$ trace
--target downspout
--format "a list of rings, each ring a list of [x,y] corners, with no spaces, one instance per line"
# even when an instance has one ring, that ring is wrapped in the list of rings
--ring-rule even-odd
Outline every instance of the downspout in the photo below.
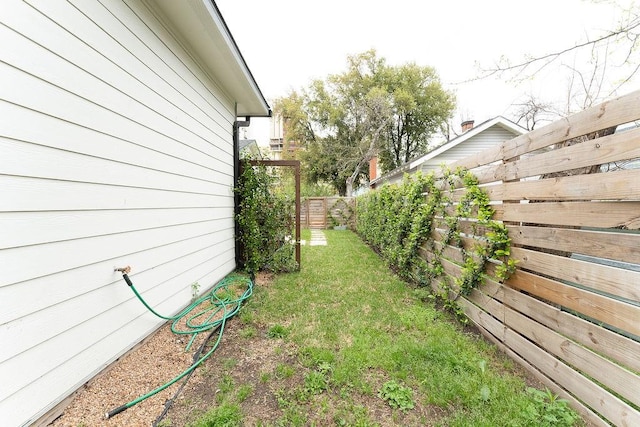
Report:
[[[240,229],[238,218],[240,210],[240,195],[235,189],[238,188],[240,172],[240,161],[239,138],[239,128],[244,127],[248,127],[250,124],[250,117],[246,116],[244,121],[235,120],[233,127],[233,148],[234,166],[234,208],[235,252],[235,260],[237,268],[242,268],[241,261],[242,247],[239,239]]]

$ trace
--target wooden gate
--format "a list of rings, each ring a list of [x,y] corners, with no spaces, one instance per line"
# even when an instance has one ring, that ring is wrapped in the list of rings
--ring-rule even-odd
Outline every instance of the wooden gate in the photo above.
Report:
[[[327,228],[327,199],[323,197],[321,198],[307,198],[307,212],[308,228],[323,229]]]

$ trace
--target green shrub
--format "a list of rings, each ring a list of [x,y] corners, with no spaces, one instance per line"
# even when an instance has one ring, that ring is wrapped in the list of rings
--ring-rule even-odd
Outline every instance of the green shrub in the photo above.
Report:
[[[238,186],[235,190],[239,197],[239,211],[237,218],[239,229],[238,239],[241,249],[240,266],[253,275],[261,270],[268,270],[277,272],[292,271],[298,268],[294,258],[294,239],[292,238],[294,222],[294,200],[282,192],[275,191],[276,185],[278,181],[276,176],[271,175],[265,166],[252,166],[245,160],[239,180]]]

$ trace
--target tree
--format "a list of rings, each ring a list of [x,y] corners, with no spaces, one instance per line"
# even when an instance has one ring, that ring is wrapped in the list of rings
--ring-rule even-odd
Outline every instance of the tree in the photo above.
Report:
[[[535,129],[538,124],[542,122],[550,122],[557,118],[559,113],[553,106],[551,103],[542,101],[537,98],[532,94],[528,94],[522,101],[511,105],[516,109],[513,111],[515,122],[530,131]]]
[[[442,89],[436,72],[431,68],[410,64],[399,67],[388,66],[383,58],[379,58],[374,50],[347,57],[347,70],[341,74],[330,75],[324,80],[313,81],[299,97],[295,92],[276,103],[276,110],[285,112],[291,120],[286,128],[291,134],[290,138],[298,138],[306,149],[300,154],[306,179],[312,182],[325,180],[333,184],[339,193],[350,195],[355,187],[368,172],[365,166],[373,156],[379,153],[385,168],[390,169],[409,159],[426,151],[429,137],[449,118],[455,106],[453,95]]]
[[[385,82],[391,96],[392,114],[391,126],[387,128],[386,145],[381,152],[381,163],[385,171],[391,170],[426,152],[428,148],[429,138],[443,127],[451,117],[455,104],[454,96],[443,89],[435,69],[428,67],[421,67],[414,64],[407,64],[397,67],[389,67],[385,78]]]
[[[282,118],[286,140],[295,142],[297,144],[314,141],[316,137],[312,124],[305,109],[305,96],[295,91],[291,91],[287,96],[277,99],[274,104],[274,114]]]

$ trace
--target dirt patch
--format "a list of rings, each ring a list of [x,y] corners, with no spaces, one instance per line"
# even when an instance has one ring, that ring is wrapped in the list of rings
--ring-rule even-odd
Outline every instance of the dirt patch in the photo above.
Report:
[[[296,364],[295,349],[281,340],[265,338],[266,330],[258,330],[255,337],[248,338],[242,336],[243,327],[237,322],[233,322],[225,333],[225,342],[229,344],[221,346],[214,357],[206,361],[204,366],[198,372],[199,381],[184,391],[164,417],[166,425],[177,426],[186,425],[205,412],[220,403],[223,398],[229,398],[235,401],[242,400],[241,405],[245,414],[244,421],[246,425],[256,425],[259,421],[264,422],[275,421],[281,414],[277,398],[277,390],[289,388],[299,379],[293,376],[287,377],[282,367],[290,366],[293,372]],[[241,399],[237,394],[242,389],[247,390],[247,396]],[[227,385],[231,390],[224,390]]]

